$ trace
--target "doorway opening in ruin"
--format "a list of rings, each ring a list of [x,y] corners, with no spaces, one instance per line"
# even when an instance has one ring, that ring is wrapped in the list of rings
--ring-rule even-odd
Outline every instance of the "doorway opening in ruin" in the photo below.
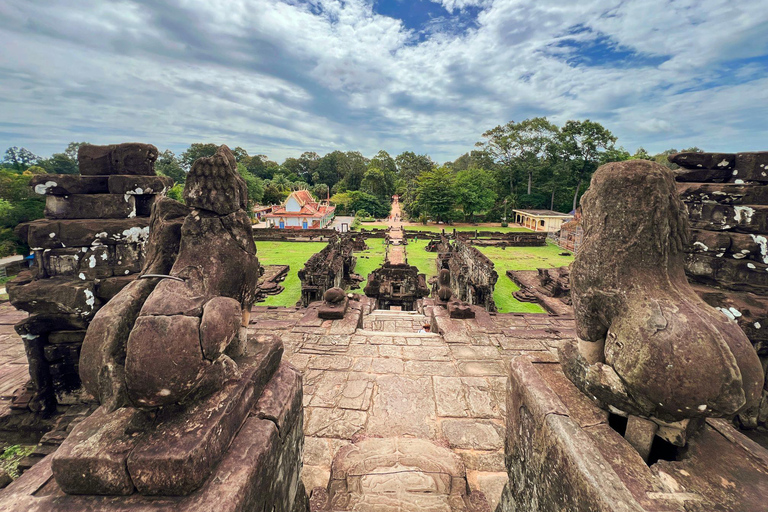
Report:
[[[683,459],[686,449],[683,447],[679,447],[655,435],[646,464],[650,466],[661,460],[672,461],[678,461]],[[628,418],[626,417],[611,413],[609,416],[609,426],[623,437],[625,435],[628,422]]]

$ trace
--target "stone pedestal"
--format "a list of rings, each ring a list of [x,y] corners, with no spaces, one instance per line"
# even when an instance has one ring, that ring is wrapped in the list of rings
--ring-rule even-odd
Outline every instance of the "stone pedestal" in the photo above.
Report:
[[[210,476],[202,479],[200,488],[185,496],[145,496],[135,492],[122,496],[76,495],[64,493],[53,477],[52,464],[54,459],[66,455],[57,453],[44,459],[7,488],[0,493],[0,511],[52,512],[57,511],[92,511],[192,512],[234,512],[260,510],[287,512],[299,512],[307,509],[307,497],[300,478],[303,443],[303,426],[301,374],[286,363],[282,363],[269,380],[262,384],[258,395],[249,399],[251,406],[246,412],[242,427],[235,431],[231,443],[225,443],[223,456],[218,465],[204,456],[211,450],[204,450],[202,459],[190,452],[187,466],[180,462],[179,482],[190,472],[184,469],[198,467],[197,460],[211,464]],[[190,436],[182,437],[170,435],[164,438],[164,443],[188,442]],[[193,428],[189,432],[193,440],[206,437]],[[140,433],[156,437],[157,429]]]
[[[738,432],[725,420],[708,419],[703,429],[690,439],[686,450],[678,452],[677,460],[659,460],[648,466],[625,438],[610,425],[608,413],[598,408],[565,377],[558,363],[536,361],[527,355],[512,360],[507,394],[507,432],[505,446],[507,468],[510,480],[505,489],[498,511],[650,511],[709,512],[713,511],[746,512],[765,510],[765,498],[768,494],[768,452]]]

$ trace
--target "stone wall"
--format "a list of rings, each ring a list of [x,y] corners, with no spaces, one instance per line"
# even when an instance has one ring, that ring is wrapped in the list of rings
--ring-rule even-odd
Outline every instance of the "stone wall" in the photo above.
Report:
[[[756,349],[764,367],[768,367],[768,152],[731,154],[719,153],[682,153],[669,156],[669,160],[681,167],[676,172],[679,193],[688,210],[692,236],[686,251],[686,272],[697,293],[709,304],[738,322]],[[764,391],[759,422],[764,425],[768,420],[768,392]]]
[[[491,260],[476,248],[471,246],[465,239],[459,237],[452,245],[444,238],[437,247],[438,251],[437,264],[439,268],[446,268],[450,271],[451,279],[451,287],[454,297],[466,303],[483,307],[488,311],[493,312],[497,310],[493,297],[493,293],[498,276]]]
[[[322,300],[324,294],[328,289],[336,287],[343,289],[350,287],[357,287],[363,279],[353,273],[357,259],[353,254],[353,240],[351,234],[344,234],[340,236],[336,234],[331,239],[325,248],[312,256],[298,273],[302,283],[301,298],[301,305],[306,307],[312,302]]]
[[[35,256],[33,268],[18,275],[7,286],[11,302],[16,308],[29,312],[31,316],[15,326],[24,340],[35,396],[23,393],[17,398],[45,416],[55,410],[56,404],[69,402],[80,387],[78,371],[79,353],[89,322],[101,307],[137,276],[144,262],[144,245],[149,234],[149,216],[156,197],[162,196],[173,183],[170,178],[155,175],[154,164],[158,149],[151,145],[130,143],[110,146],[82,146],[78,156],[80,175],[37,175],[31,182],[35,192],[46,197],[45,218],[18,226],[17,233],[29,244]]]

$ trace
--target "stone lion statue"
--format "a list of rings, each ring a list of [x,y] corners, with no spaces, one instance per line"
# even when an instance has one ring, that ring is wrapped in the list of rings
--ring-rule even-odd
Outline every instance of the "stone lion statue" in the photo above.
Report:
[[[661,165],[643,159],[606,164],[595,172],[589,189],[582,198],[584,240],[571,269],[571,282],[578,340],[562,346],[560,356],[565,374],[585,393],[606,409],[671,423],[694,418],[731,416],[757,406],[764,378],[758,357],[748,339],[736,323],[702,301],[690,287],[684,272],[684,248],[688,235],[687,213],[677,195],[672,173]]]

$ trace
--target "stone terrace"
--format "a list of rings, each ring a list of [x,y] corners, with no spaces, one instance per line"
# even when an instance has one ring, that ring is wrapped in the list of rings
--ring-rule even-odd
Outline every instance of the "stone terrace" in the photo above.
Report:
[[[508,478],[504,464],[504,440],[507,361],[525,352],[542,361],[555,361],[559,340],[574,336],[572,317],[535,314],[501,314],[493,316],[478,308],[476,319],[449,319],[446,309],[434,307],[426,299],[423,313],[370,310],[371,304],[366,298],[360,298],[362,318],[321,321],[311,310],[253,308],[251,327],[255,335],[278,334],[285,344],[285,358],[304,372],[305,440],[303,479],[307,490],[328,484],[333,456],[356,437],[410,437],[434,440],[448,446],[464,460],[470,489],[483,491],[494,509]],[[424,322],[431,322],[433,334],[417,334]]]
[[[427,299],[422,313],[371,310],[372,300],[361,297],[350,304],[356,313],[341,320],[320,320],[314,309],[253,307],[250,329],[254,335],[278,335],[285,344],[285,359],[304,372],[305,440],[303,479],[308,490],[328,484],[332,459],[339,449],[358,437],[412,437],[432,440],[449,447],[463,459],[470,489],[483,491],[494,509],[508,478],[504,464],[504,440],[507,362],[515,356],[526,353],[541,361],[556,361],[555,350],[560,340],[573,336],[573,317],[536,314],[490,314],[478,309],[476,318],[465,320],[450,319],[444,309],[433,307]],[[0,407],[9,408],[12,393],[29,379],[22,342],[11,326],[26,315],[0,303]],[[433,334],[417,334],[425,322],[431,323]]]

